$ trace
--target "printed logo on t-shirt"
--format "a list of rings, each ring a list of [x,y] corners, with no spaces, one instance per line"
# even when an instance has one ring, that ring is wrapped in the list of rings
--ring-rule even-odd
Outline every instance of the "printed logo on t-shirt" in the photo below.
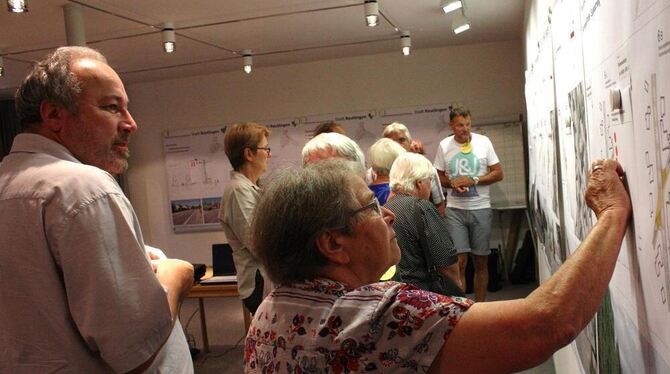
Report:
[[[479,175],[480,161],[472,152],[469,153],[459,153],[452,158],[449,162],[449,169],[451,172],[450,178],[454,178],[460,176],[464,176],[473,177]],[[451,196],[460,197],[470,197],[479,196],[476,186],[472,185],[466,192],[458,192],[454,189],[451,190]]]

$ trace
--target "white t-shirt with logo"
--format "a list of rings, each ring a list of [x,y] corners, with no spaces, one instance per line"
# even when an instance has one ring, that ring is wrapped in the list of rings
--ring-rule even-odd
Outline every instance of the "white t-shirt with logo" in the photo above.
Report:
[[[471,145],[472,151],[468,153],[461,153],[461,144],[456,141],[453,135],[448,137],[440,142],[434,162],[435,169],[444,171],[452,180],[459,176],[466,176],[470,177],[487,175],[488,167],[500,163],[489,137],[471,132]],[[447,207],[469,210],[490,208],[490,187],[486,185],[470,186],[468,191],[459,194],[453,188],[448,188]]]

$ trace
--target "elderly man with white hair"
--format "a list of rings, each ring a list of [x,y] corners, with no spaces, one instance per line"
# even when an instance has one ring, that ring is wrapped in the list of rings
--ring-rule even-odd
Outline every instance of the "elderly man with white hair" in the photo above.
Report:
[[[355,162],[360,165],[363,170],[365,169],[365,157],[358,144],[348,137],[344,135],[334,132],[329,133],[322,133],[309,140],[302,149],[302,156],[304,165],[321,160],[332,158],[340,158]]]
[[[465,296],[462,291],[455,247],[448,232],[446,222],[440,215],[435,206],[428,201],[431,191],[431,177],[434,171],[431,162],[422,155],[408,152],[397,156],[390,171],[390,184],[392,195],[384,206],[394,213],[396,218],[393,225],[401,252],[401,258],[397,268],[394,280],[411,284],[421,289],[451,296]]]
[[[389,196],[391,191],[389,183],[389,173],[395,159],[401,154],[406,153],[405,149],[393,140],[386,138],[381,138],[374,143],[368,150],[368,159],[371,164],[371,168],[374,176],[372,181],[368,186],[375,194],[381,205],[385,204]]]
[[[417,152],[417,148],[413,146],[411,135],[408,129],[404,124],[397,122],[393,122],[385,127],[383,133],[383,137],[391,139],[399,144],[409,152],[419,153],[421,152]],[[437,208],[441,216],[445,216],[445,210],[446,200],[441,186],[439,177],[436,168],[431,177],[431,194],[429,199]]]

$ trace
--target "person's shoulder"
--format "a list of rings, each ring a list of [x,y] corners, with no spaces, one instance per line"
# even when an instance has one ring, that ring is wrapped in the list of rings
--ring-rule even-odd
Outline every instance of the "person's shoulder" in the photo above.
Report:
[[[67,172],[58,178],[65,183],[73,185],[76,185],[84,190],[100,190],[98,189],[112,190],[109,192],[117,192],[120,190],[118,184],[112,175],[106,171],[95,166],[79,163],[70,162]],[[65,163],[69,161],[61,161]]]
[[[60,159],[46,155],[41,155],[42,160],[36,160],[32,164],[35,168],[32,176],[35,184],[44,189],[55,189],[65,192],[71,191],[82,195],[92,193],[98,193],[102,191],[113,193],[122,193],[119,186],[112,175],[98,167],[73,161]]]
[[[454,138],[454,135],[452,134],[441,140],[439,144],[441,145],[439,146],[446,146],[450,143],[451,143]]]
[[[472,132],[471,134],[473,141],[475,141],[491,143],[490,139],[488,136],[481,134]]]
[[[30,197],[40,199],[46,202],[51,206],[58,209],[67,214],[75,214],[84,207],[108,197],[127,201],[125,195],[112,175],[97,167],[67,160],[56,159],[48,162],[37,168],[31,179],[30,185],[34,187]]]
[[[413,196],[401,194],[395,194],[392,198],[388,199],[384,206],[392,211],[397,214],[398,211],[404,209],[414,202],[415,197]]]
[[[447,296],[420,289],[413,285],[401,282],[391,281],[374,283],[365,287],[372,287],[386,294],[383,299],[392,300],[396,303],[422,310],[433,309],[441,309],[450,308],[455,306],[462,309],[468,309],[474,302],[468,298],[452,296]]]
[[[237,179],[237,178],[229,181],[224,187],[224,199],[237,199],[241,198],[246,199],[251,199],[258,198],[259,193],[258,188],[249,181],[244,179]]]
[[[430,201],[426,199],[423,199],[417,198],[417,204],[420,208],[424,210],[434,207],[434,204]]]
[[[53,175],[54,188],[58,191],[64,205],[79,205],[94,201],[109,195],[120,196],[125,200],[125,195],[121,189],[117,182],[111,174],[97,167],[79,163],[70,162],[65,173],[58,175]]]

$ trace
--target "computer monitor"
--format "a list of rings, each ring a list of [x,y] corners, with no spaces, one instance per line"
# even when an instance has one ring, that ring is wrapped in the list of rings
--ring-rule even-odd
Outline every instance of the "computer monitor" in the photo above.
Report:
[[[212,258],[213,274],[214,276],[227,275],[236,275],[236,270],[232,254],[232,249],[229,244],[212,244]]]

